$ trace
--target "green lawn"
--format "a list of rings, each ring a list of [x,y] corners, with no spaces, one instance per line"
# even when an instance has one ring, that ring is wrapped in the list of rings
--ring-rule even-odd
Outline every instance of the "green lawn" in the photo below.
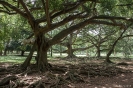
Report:
[[[0,62],[5,62],[12,63],[16,64],[23,63],[26,58],[26,56],[22,56],[12,55],[8,55],[6,56],[0,56]],[[57,59],[57,57],[61,57],[62,58],[67,56],[67,54],[63,54],[61,55],[57,53],[54,53],[52,58],[51,56],[50,58],[50,55],[48,55],[48,59],[51,61],[55,59]],[[116,54],[118,55],[113,56],[115,55],[111,55],[111,60],[115,61],[116,60],[122,60],[120,59],[124,58],[122,54]],[[85,54],[80,55],[82,54],[77,54],[77,56],[81,57],[85,55]],[[32,61],[30,62],[35,63],[35,61],[34,56],[32,60]],[[132,60],[133,56],[130,56],[130,60],[131,58]],[[105,57],[102,58],[105,59]],[[37,55],[33,55],[35,56]],[[103,54],[103,56],[104,56],[104,55]],[[119,58],[118,59],[118,57],[119,57]]]
[[[24,62],[24,61],[26,58],[27,57],[15,56],[10,56],[6,55],[8,56],[0,56],[0,62],[4,62],[15,63],[16,64]],[[35,61],[33,56],[32,62],[36,62]]]

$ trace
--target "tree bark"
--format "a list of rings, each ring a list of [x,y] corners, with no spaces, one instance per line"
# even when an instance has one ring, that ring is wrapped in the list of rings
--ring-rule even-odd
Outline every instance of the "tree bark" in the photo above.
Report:
[[[123,35],[126,31],[126,28],[115,41],[112,46],[108,53],[107,54],[106,58],[106,62],[111,63],[112,63],[109,57],[110,57],[110,56],[114,50],[115,47],[117,43],[122,37]]]
[[[32,56],[34,52],[36,44],[34,42],[34,45],[32,47],[28,56],[21,66],[21,68],[25,70],[30,64],[30,62],[32,58]]]
[[[48,42],[47,44],[47,40],[46,40],[44,35],[42,34],[38,35],[37,38],[36,42],[37,48],[37,62],[38,70],[41,71],[45,71],[49,69],[49,66],[47,58],[47,52],[49,48],[50,48]]]

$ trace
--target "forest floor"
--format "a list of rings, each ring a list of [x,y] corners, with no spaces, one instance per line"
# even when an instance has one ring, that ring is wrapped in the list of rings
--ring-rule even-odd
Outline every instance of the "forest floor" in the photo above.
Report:
[[[22,71],[20,68],[20,64],[4,63],[0,63],[0,88],[133,88],[133,62],[132,60],[128,61],[124,60],[117,60],[114,62],[118,64],[108,64],[103,62],[103,60],[86,60],[88,59],[81,60],[84,58],[80,59],[74,59],[70,60],[66,59],[62,59],[56,58],[58,59],[50,60],[49,63],[53,66],[46,72],[38,72],[34,65],[32,65],[29,67],[28,67],[26,71]]]

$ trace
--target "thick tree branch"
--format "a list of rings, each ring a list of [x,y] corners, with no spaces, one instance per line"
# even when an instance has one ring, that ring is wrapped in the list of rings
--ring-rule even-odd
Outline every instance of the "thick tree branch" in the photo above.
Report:
[[[29,21],[32,27],[33,29],[34,27],[34,21],[35,19],[26,5],[23,1],[24,0],[19,0],[21,5],[22,5],[26,12],[28,16]]]
[[[53,37],[53,39],[49,41],[49,44],[52,45],[57,43],[63,38],[69,34],[76,30],[78,30],[84,27],[89,24],[103,24],[115,26],[122,26],[122,24],[116,24],[109,22],[105,21],[101,21],[89,19],[87,20],[86,20],[73,26],[72,26],[69,28],[62,31]]]
[[[83,48],[78,48],[72,49],[72,52],[79,51],[81,51],[82,49],[82,51],[85,50],[90,49],[88,48],[93,48],[95,46],[93,45]],[[68,51],[69,50],[66,50],[62,51],[62,53],[67,53]]]
[[[22,16],[26,18],[27,18],[27,15],[22,11],[16,7],[12,5],[7,2],[3,1],[0,0],[0,4],[3,5],[4,5],[10,8],[15,11]]]
[[[6,10],[10,12],[10,11],[4,4],[3,6]]]
[[[133,3],[129,3],[131,4],[120,4],[115,6],[129,6],[133,5]]]
[[[40,7],[32,7],[29,9],[31,12],[37,10],[42,10],[42,8]]]
[[[44,0],[41,0],[43,5],[44,10],[46,15],[47,23],[47,27],[49,27],[51,23],[50,20],[49,7],[49,0],[45,0],[45,3]]]
[[[122,39],[128,37],[133,37],[133,35],[126,35],[121,38]]]
[[[41,32],[46,33],[52,30],[65,24],[69,22],[78,18],[81,18],[85,16],[80,14],[83,14],[81,13],[75,15],[71,15],[67,17],[61,21],[57,23],[51,24],[50,28],[44,27],[41,28],[40,31],[39,30],[36,34],[40,33]]]
[[[65,14],[78,8],[79,6],[87,1],[93,1],[91,0],[79,0],[79,2],[75,2],[73,6],[72,7],[67,9],[68,8],[64,8],[63,10],[57,12],[51,16],[51,20],[61,15]],[[42,18],[35,20],[38,22],[36,23],[46,22],[47,21],[46,18],[42,17],[44,18]]]
[[[83,48],[79,48],[73,49],[73,51],[77,51],[80,50],[78,51],[82,50],[86,50],[95,46],[93,45]]]
[[[100,15],[98,16],[94,16],[93,19],[103,19],[107,20],[105,19],[114,20],[123,20],[133,22],[133,19],[132,18],[120,17],[110,16],[104,15]]]
[[[0,10],[0,12],[5,13],[10,15],[17,14],[16,12],[10,12],[2,10]]]

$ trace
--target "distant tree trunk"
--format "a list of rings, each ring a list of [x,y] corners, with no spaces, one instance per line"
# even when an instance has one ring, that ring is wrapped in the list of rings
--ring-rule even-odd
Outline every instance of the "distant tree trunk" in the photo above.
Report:
[[[101,53],[100,48],[101,47],[97,46],[97,58],[100,58],[101,57]]]
[[[110,56],[114,50],[115,47],[117,43],[121,38],[125,32],[127,30],[125,29],[115,41],[107,54],[106,58],[106,62],[111,63],[112,63],[109,57],[110,57]]]
[[[16,50],[16,54],[19,54],[20,51],[18,50]]]
[[[86,56],[89,57],[90,56],[88,50],[86,50]]]
[[[62,56],[62,48],[60,44],[60,56]]]
[[[32,58],[32,56],[34,52],[36,44],[34,42],[34,45],[32,47],[28,56],[21,66],[22,69],[26,69],[30,64],[30,62]]]
[[[7,45],[4,50],[4,55],[7,55]]]
[[[23,50],[21,50],[21,56],[24,56],[25,51]]]
[[[2,56],[2,50],[0,50],[0,56]]]
[[[71,44],[67,44],[67,48],[68,48],[67,52],[68,56],[66,57],[71,58],[77,57],[73,54],[72,45]]]
[[[113,51],[114,56],[116,56],[116,50]]]
[[[77,57],[73,54],[72,45],[73,34],[71,32],[70,37],[67,44],[68,52],[68,56],[66,57],[71,58]]]

